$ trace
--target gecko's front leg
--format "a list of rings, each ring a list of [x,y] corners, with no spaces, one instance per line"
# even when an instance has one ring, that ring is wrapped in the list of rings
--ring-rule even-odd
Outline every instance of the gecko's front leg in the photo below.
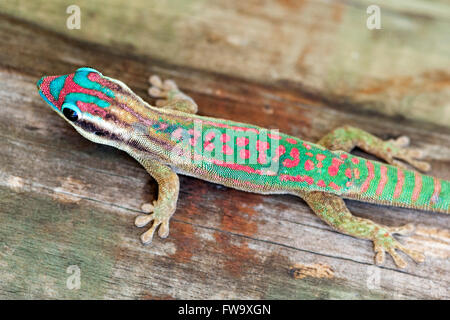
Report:
[[[157,99],[156,102],[156,106],[161,108],[170,109],[193,114],[197,113],[198,107],[194,100],[190,97],[180,90],[174,81],[169,79],[163,81],[160,77],[156,75],[152,75],[149,79],[151,86],[148,90],[150,96]]]
[[[176,173],[168,166],[153,159],[140,159],[139,157],[135,157],[144,167],[151,176],[155,179],[158,184],[158,198],[153,205],[147,204],[143,205],[143,209],[151,214],[147,214],[139,215],[134,222],[137,227],[143,227],[152,222],[152,225],[150,229],[141,235],[141,239],[144,244],[151,243],[155,230],[159,227],[158,233],[161,238],[166,238],[169,233],[169,221],[176,209],[179,191],[179,179]]]

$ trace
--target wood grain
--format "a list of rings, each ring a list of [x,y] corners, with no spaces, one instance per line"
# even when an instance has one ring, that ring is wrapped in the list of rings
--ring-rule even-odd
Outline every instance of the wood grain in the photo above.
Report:
[[[245,193],[182,176],[178,210],[171,223],[171,232],[168,240],[154,239],[152,246],[141,246],[138,236],[144,231],[133,226],[133,222],[141,204],[156,198],[156,184],[134,160],[118,150],[94,144],[81,137],[49,108],[37,94],[35,83],[44,74],[66,74],[81,66],[92,66],[126,83],[139,95],[146,98],[147,76],[153,73],[172,78],[199,103],[200,114],[256,124],[315,141],[331,129],[344,124],[359,126],[386,139],[403,135],[410,136],[414,147],[422,148],[433,167],[431,174],[450,180],[450,132],[446,123],[418,117],[398,116],[359,106],[355,101],[340,100],[327,90],[312,90],[296,80],[253,81],[260,76],[248,64],[249,78],[238,71],[214,72],[212,67],[201,68],[192,61],[175,65],[180,61],[155,55],[151,57],[119,45],[113,49],[110,44],[81,36],[76,39],[42,26],[49,23],[26,20],[7,14],[0,14],[0,102],[2,109],[0,120],[0,298],[91,298],[196,299],[227,298],[258,299],[282,298],[286,299],[349,298],[379,299],[392,298],[425,299],[449,299],[450,241],[448,216],[348,201],[349,208],[355,214],[392,226],[412,222],[418,226],[416,235],[400,240],[413,248],[424,250],[428,260],[419,266],[410,261],[407,269],[398,271],[390,258],[383,267],[374,267],[371,243],[334,232],[314,215],[304,202],[293,196],[264,196]],[[81,289],[67,289],[67,267],[77,265],[81,271]],[[294,277],[292,266],[308,271],[304,277]],[[439,91],[432,95],[437,100],[446,98],[446,94]],[[279,1],[280,5],[293,5],[294,1]],[[382,104],[388,101],[375,97],[374,102]]]
[[[66,8],[73,3],[68,0],[11,0],[0,3],[0,11],[20,17],[72,37],[106,45],[136,54],[154,57],[170,63],[229,75],[269,84],[286,81],[293,82],[309,92],[326,98],[330,103],[400,117],[449,127],[450,121],[450,6],[447,0],[262,0],[232,1],[214,0],[173,0],[169,1],[149,0],[124,1],[120,0],[77,0],[82,14],[81,29],[72,30],[66,29]],[[381,30],[369,30],[366,26],[367,6],[377,4],[381,10]]]

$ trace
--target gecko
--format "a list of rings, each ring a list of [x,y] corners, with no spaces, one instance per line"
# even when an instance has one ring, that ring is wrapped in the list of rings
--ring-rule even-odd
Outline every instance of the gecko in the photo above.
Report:
[[[139,227],[150,226],[140,237],[143,244],[150,244],[156,231],[162,239],[169,235],[169,222],[176,209],[180,186],[178,173],[243,191],[267,195],[272,194],[290,194],[302,198],[317,216],[334,229],[347,235],[372,241],[375,254],[375,264],[384,264],[386,253],[390,255],[398,267],[403,268],[408,264],[398,253],[402,252],[417,262],[425,261],[423,253],[403,245],[395,238],[394,234],[409,235],[415,227],[411,224],[395,227],[386,226],[365,218],[354,216],[348,209],[343,199],[349,199],[378,204],[450,214],[450,182],[420,173],[430,170],[430,165],[422,160],[424,153],[409,147],[409,137],[403,136],[396,139],[383,140],[367,132],[352,126],[337,127],[314,144],[297,137],[253,125],[198,115],[198,107],[194,100],[180,90],[174,81],[162,79],[155,75],[150,77],[149,95],[157,100],[154,107],[146,102],[121,81],[105,76],[94,68],[83,67],[70,74],[57,76],[44,76],[37,83],[38,92],[45,101],[80,134],[93,142],[115,147],[126,152],[140,163],[158,184],[158,195],[156,200],[142,205],[142,212],[135,219],[135,225]],[[355,146],[377,157],[381,161],[370,160],[350,153]],[[416,169],[408,169],[408,164]]]

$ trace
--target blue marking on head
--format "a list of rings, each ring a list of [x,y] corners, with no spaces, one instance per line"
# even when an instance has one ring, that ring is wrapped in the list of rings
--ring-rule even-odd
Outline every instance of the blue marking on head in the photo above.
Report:
[[[61,91],[64,86],[67,76],[68,75],[66,75],[55,78],[49,85],[50,92],[55,100],[57,101],[59,97],[59,95]]]
[[[95,69],[88,67],[83,67],[78,69],[77,68],[76,72],[85,72],[89,73],[90,72],[94,72],[99,74],[102,75],[102,73],[101,73]]]

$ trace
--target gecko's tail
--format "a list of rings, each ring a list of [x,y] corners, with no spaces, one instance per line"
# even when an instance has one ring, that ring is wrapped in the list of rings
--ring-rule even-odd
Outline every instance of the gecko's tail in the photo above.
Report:
[[[440,179],[413,171],[403,169],[375,161],[366,160],[361,161],[352,168],[355,175],[354,185],[350,192],[343,196],[353,199],[369,202],[423,210],[450,214],[450,181]]]

